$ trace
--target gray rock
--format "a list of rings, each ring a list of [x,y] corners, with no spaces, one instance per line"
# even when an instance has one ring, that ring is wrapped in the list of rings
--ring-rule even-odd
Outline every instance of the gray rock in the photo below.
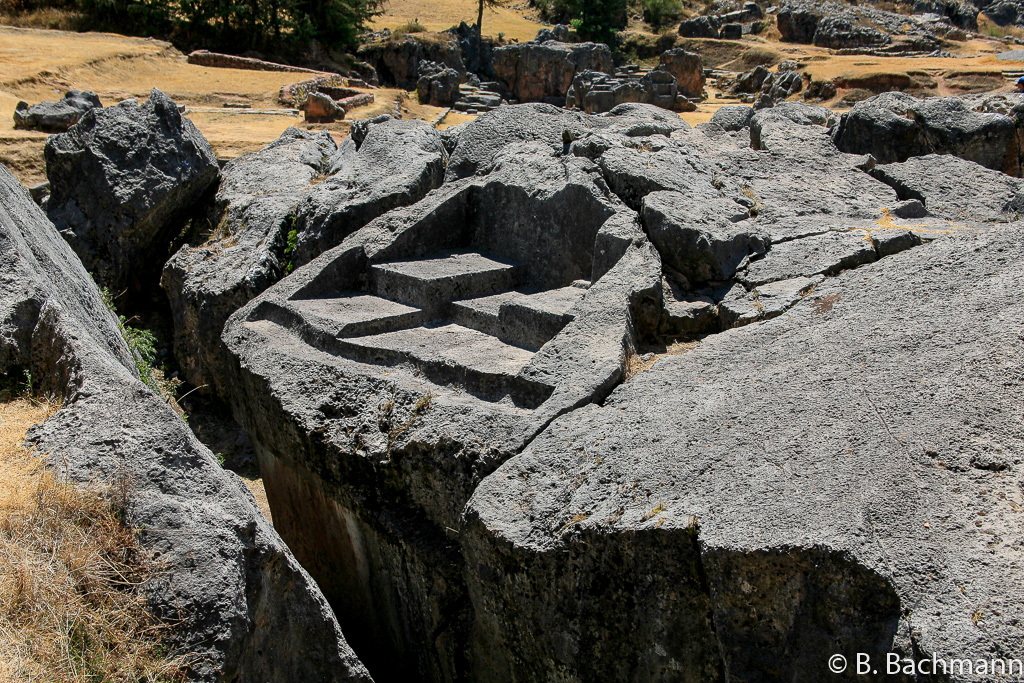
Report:
[[[187,217],[217,178],[219,166],[211,147],[191,121],[182,117],[176,105],[156,88],[143,106],[131,100],[107,108],[90,110],[71,131],[48,138],[44,152],[51,193],[45,211],[99,283],[117,294],[127,289],[129,298],[152,290],[159,278],[158,264],[166,262],[173,239],[179,234]]]
[[[441,137],[433,127],[422,121],[385,120],[368,128],[361,136],[362,142],[343,143],[328,163],[331,176],[317,185],[300,203],[295,226],[298,240],[293,261],[298,265],[307,263],[321,253],[340,243],[346,236],[391,209],[416,202],[442,182],[447,156]]]
[[[541,102],[553,98],[561,102],[568,91],[576,74],[586,70],[611,73],[613,69],[611,52],[607,45],[591,43],[570,44],[551,41],[543,43],[527,43],[502,46],[494,50],[494,69],[498,80],[502,82],[513,97],[521,102]]]
[[[183,246],[164,266],[161,284],[169,300],[173,317],[175,354],[185,376],[192,385],[224,394],[224,349],[219,336],[229,315],[281,278],[289,270],[291,254],[286,255],[288,232],[294,228],[298,204],[314,187],[313,182],[321,178],[329,158],[337,147],[327,131],[317,133],[288,128],[280,138],[261,150],[243,156],[228,163],[223,170],[211,222],[217,227],[208,240],[196,246]]]
[[[739,279],[749,286],[756,287],[770,283],[801,277],[811,277],[817,275],[835,275],[842,271],[876,260],[878,255],[868,232],[861,229],[843,232],[833,231],[772,245],[764,258],[752,262]]]
[[[784,316],[705,339],[694,351],[666,358],[617,389],[608,400],[559,418],[525,450],[483,481],[470,501],[460,539],[470,561],[469,594],[482,607],[476,625],[493,677],[539,675],[555,666],[567,677],[657,679],[660,672],[695,680],[822,680],[821,663],[840,653],[853,662],[858,651],[881,663],[890,651],[916,662],[927,658],[1024,659],[1013,608],[1024,596],[1016,575],[1022,559],[1013,509],[1020,505],[1020,452],[1024,436],[1018,415],[1024,384],[1013,368],[1024,349],[1020,335],[1021,227],[942,240],[849,273],[818,288]]]
[[[746,208],[729,199],[720,199],[695,202],[687,195],[676,192],[654,192],[644,197],[642,215],[649,237],[662,256],[663,262],[694,282],[721,281],[732,277],[740,263],[751,256],[763,254],[766,248],[765,240],[757,233],[754,225],[745,219],[749,216]]]
[[[30,106],[23,102],[19,102],[14,113],[14,128],[35,129],[51,133],[65,132],[80,119],[89,110],[103,106],[98,96],[90,91],[69,90],[59,102],[44,102]]]
[[[683,37],[696,38],[719,38],[719,30],[721,26],[721,22],[716,17],[710,16],[698,16],[681,22],[678,29],[679,35]]]
[[[760,320],[767,320],[783,314],[808,295],[819,284],[826,279],[820,275],[812,278],[801,277],[760,285],[748,291],[742,284],[736,283],[730,288],[718,306],[719,320],[723,329],[742,326]]]
[[[874,27],[860,25],[847,16],[824,16],[819,20],[813,39],[813,43],[818,46],[834,49],[871,48],[886,45],[891,42],[890,35]]]
[[[951,154],[1012,175],[1020,175],[1020,148],[1015,120],[999,113],[980,113],[972,110],[966,101],[958,98],[932,98],[920,100],[902,93],[887,93],[857,103],[843,118],[836,130],[835,138],[838,148],[846,152],[871,154],[880,163],[904,161],[911,157],[932,153]]]
[[[680,48],[674,48],[661,53],[659,68],[672,74],[676,79],[680,93],[688,97],[700,98],[703,94],[706,80],[703,63],[699,54],[693,53]]]
[[[178,416],[137,377],[134,362],[114,319],[82,264],[6,168],[0,169],[0,373],[29,370],[41,390],[63,399],[63,408],[29,434],[31,444],[45,454],[58,476],[91,487],[128,483],[126,522],[139,529],[142,545],[160,568],[140,589],[155,614],[169,622],[172,652],[191,655],[192,679],[204,681],[243,680],[281,680],[370,681],[368,673],[347,645],[326,600],[263,515],[239,478],[223,469]]]
[[[610,111],[620,104],[629,103],[640,103],[651,104],[667,109],[677,108],[678,88],[675,77],[667,71],[654,70],[638,78],[631,76],[614,76],[599,72],[585,70],[577,73],[567,94],[565,104],[567,108],[577,108],[587,113],[601,113]]]
[[[436,73],[421,76],[417,83],[417,93],[420,103],[441,107],[452,106],[459,97],[459,86],[462,80],[461,75],[457,70],[446,68]]]
[[[331,96],[321,92],[310,92],[299,108],[304,112],[304,121],[314,123],[328,123],[333,122],[337,119],[344,119],[346,112]]]
[[[901,199],[920,201],[929,214],[954,221],[1016,221],[1024,211],[1024,199],[1021,180],[950,155],[927,155],[909,159],[905,162],[881,165],[872,170],[872,175],[894,188]]]
[[[753,108],[745,105],[727,105],[717,110],[712,116],[710,122],[719,126],[728,131],[736,131],[749,126],[752,117],[754,113]]]
[[[517,141],[539,141],[549,145],[554,150],[561,150],[564,145],[566,132],[572,140],[580,137],[585,128],[583,116],[576,112],[569,112],[549,104],[531,103],[522,105],[504,106],[480,116],[461,132],[458,144],[451,156],[446,173],[446,182],[490,171],[495,156],[510,143]]]
[[[485,661],[469,640],[472,611],[463,580],[464,562],[456,540],[462,507],[481,478],[519,450],[555,416],[603,396],[620,381],[639,326],[651,329],[661,318],[661,263],[634,215],[608,191],[595,164],[536,142],[511,143],[496,155],[488,174],[449,182],[414,205],[385,214],[251,302],[230,319],[223,338],[240,361],[231,401],[253,440],[275,508],[275,524],[325,590],[355,646],[379,677],[441,680],[450,672],[468,671],[470,656],[485,672]],[[303,480],[326,493],[311,501]],[[324,529],[324,536],[311,537],[309,528]]]
[[[471,47],[472,39],[464,33],[461,40],[457,32],[445,34],[447,39],[441,40],[434,38],[421,39],[415,34],[404,34],[399,38],[365,44],[359,48],[358,55],[374,67],[381,81],[408,90],[415,90],[421,74],[420,69],[422,62],[432,62],[453,69],[461,74],[466,73],[467,69],[463,59],[462,42],[467,42],[467,47]],[[467,49],[467,57],[472,57],[474,51]],[[476,67],[483,66],[477,62]]]
[[[780,4],[777,14],[777,26],[784,41],[807,44],[812,44],[821,17],[819,13],[804,5],[785,0]]]

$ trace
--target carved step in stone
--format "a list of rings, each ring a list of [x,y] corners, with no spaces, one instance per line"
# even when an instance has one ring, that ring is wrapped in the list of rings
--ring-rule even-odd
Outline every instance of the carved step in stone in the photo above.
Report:
[[[371,288],[377,295],[424,309],[439,315],[444,312],[450,302],[456,299],[471,298],[513,289],[522,283],[524,275],[523,267],[497,261],[475,253],[455,253],[439,258],[375,264],[370,268]]]
[[[572,319],[569,310],[585,296],[586,290],[575,286],[533,293],[510,292],[453,302],[451,314],[452,320],[460,324],[498,337],[508,343],[535,350],[540,348],[560,332]]]
[[[335,336],[350,337],[384,333],[398,329],[419,326],[429,321],[428,315],[423,309],[412,307],[393,301],[370,295],[359,293],[352,293],[351,295],[334,298],[302,300],[292,302],[293,309],[311,324]]]

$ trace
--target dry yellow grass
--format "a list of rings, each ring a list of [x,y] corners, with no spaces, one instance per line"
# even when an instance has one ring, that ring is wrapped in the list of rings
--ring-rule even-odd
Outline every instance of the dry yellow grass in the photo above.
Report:
[[[27,428],[46,419],[57,409],[54,405],[21,399],[0,404],[0,682],[29,681],[77,682],[94,681],[166,681],[183,679],[183,662],[168,660],[162,653],[161,640],[165,630],[147,611],[144,601],[136,589],[151,570],[134,531],[123,523],[117,507],[125,489],[102,492],[81,490],[58,480],[35,455],[21,447]]]
[[[249,103],[255,110],[280,108],[277,98],[281,86],[307,77],[301,73],[251,71],[202,67],[188,64],[185,57],[166,42],[105,34],[23,29],[0,27],[0,163],[7,164],[25,185],[46,180],[41,157],[47,134],[13,129],[13,113],[18,100],[30,102],[59,99],[67,89],[87,89],[98,93],[106,105],[131,97],[144,99],[154,86],[162,90],[178,102],[193,107],[221,107],[225,101]],[[220,157],[230,159],[260,148],[278,137],[289,126],[330,130],[338,139],[347,135],[349,123],[307,126],[301,116],[245,114],[226,109],[222,112],[196,112],[189,115]],[[397,99],[401,96],[406,117],[431,120],[444,110],[421,105],[398,90],[380,89],[372,91],[378,100],[372,105],[354,110],[349,118],[364,118],[395,109]]]
[[[385,13],[374,19],[372,27],[377,30],[388,28],[392,30],[416,20],[430,31],[443,31],[464,21],[468,24],[473,24],[477,21],[478,7],[477,0],[445,0],[441,2],[434,0],[390,0],[385,6]],[[484,35],[495,37],[502,33],[507,41],[516,40],[523,42],[534,39],[541,28],[548,25],[531,19],[532,13],[506,7],[484,9],[483,26]]]

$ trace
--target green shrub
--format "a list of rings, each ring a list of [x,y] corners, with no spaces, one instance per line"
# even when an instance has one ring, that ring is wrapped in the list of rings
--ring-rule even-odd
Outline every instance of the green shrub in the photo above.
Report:
[[[678,21],[682,11],[682,5],[680,0],[643,0],[644,20],[654,28],[660,28],[666,24],[671,22]]]

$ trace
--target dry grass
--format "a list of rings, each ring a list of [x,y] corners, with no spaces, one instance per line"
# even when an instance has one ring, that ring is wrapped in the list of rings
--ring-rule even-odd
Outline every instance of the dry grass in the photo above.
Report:
[[[388,28],[393,31],[405,24],[417,22],[429,31],[444,31],[464,21],[468,24],[475,24],[477,17],[478,5],[477,0],[446,0],[442,2],[435,0],[390,0],[385,6],[385,13],[373,20],[372,28],[377,30]],[[534,39],[539,30],[546,25],[530,19],[531,13],[509,7],[485,8],[483,22],[484,36],[498,37],[502,33],[506,41],[517,40],[523,42]]]
[[[161,641],[166,629],[149,614],[137,589],[152,569],[134,531],[123,523],[120,512],[128,489],[122,485],[106,491],[85,491],[60,481],[42,465],[41,459],[21,446],[26,430],[55,412],[56,405],[21,399],[0,404],[0,537],[0,681],[110,682],[183,680],[184,662],[165,657]]]

